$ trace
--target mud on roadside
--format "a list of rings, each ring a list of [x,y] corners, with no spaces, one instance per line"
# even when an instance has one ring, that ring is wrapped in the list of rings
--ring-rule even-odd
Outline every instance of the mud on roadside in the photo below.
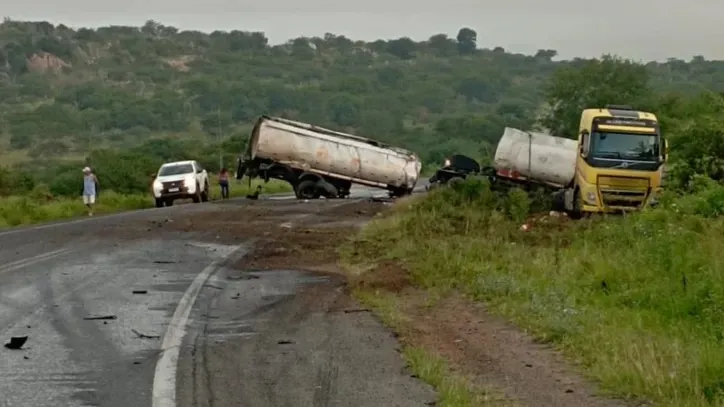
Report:
[[[350,289],[371,292],[394,299],[398,339],[405,345],[422,348],[449,361],[453,370],[471,381],[477,388],[501,391],[510,402],[524,406],[577,407],[585,406],[598,407],[627,406],[623,401],[598,397],[595,385],[585,380],[558,352],[543,344],[538,343],[531,337],[502,319],[489,314],[482,303],[474,302],[455,293],[450,293],[441,298],[433,298],[430,293],[416,286],[404,266],[391,262],[386,262],[350,280]]]

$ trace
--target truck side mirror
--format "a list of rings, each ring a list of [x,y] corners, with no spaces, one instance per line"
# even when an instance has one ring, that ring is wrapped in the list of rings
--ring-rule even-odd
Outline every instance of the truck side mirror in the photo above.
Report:
[[[587,130],[583,130],[580,132],[579,147],[579,152],[583,158],[586,158],[588,154],[589,132]]]

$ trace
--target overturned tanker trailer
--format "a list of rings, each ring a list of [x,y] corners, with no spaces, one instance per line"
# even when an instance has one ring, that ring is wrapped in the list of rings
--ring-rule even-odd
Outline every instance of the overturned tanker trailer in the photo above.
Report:
[[[352,183],[389,190],[391,196],[403,196],[411,193],[418,180],[422,165],[420,158],[414,152],[385,145],[377,141],[283,118],[263,116],[257,120],[250,136],[245,153],[240,159],[236,179],[260,177],[267,182],[272,178],[286,181],[292,186],[298,199],[343,198],[349,195]]]

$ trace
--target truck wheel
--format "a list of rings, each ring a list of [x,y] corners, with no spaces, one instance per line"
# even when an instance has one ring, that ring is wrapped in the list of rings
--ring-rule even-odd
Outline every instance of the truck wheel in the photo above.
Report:
[[[164,206],[164,201],[162,199],[156,198],[155,199],[155,206],[156,208],[160,208]]]
[[[319,180],[316,184],[317,190],[322,192],[323,195],[328,199],[337,198],[339,194],[338,190],[335,186],[328,182],[324,180]]]
[[[173,206],[174,201],[172,200],[174,199],[167,199],[165,200],[165,204],[168,208],[169,207]]]
[[[577,187],[574,192],[572,205],[573,209],[570,214],[571,219],[577,220],[582,218],[582,201],[580,191]]]
[[[318,199],[321,195],[317,187],[317,183],[312,180],[305,180],[298,184],[295,192],[298,199]]]
[[[458,176],[454,176],[447,181],[447,185],[448,184],[452,186],[462,183],[464,180],[464,178]]]
[[[208,183],[205,183],[204,189],[202,193],[201,194],[201,201],[204,202],[208,202],[209,200],[209,187]]]
[[[200,203],[201,201],[201,194],[200,187],[197,183],[196,186],[196,191],[194,195],[192,197],[192,201],[195,203]]]
[[[397,198],[406,196],[407,194],[408,196],[407,190],[408,192],[407,188],[396,188],[390,191],[390,196],[393,197]]]

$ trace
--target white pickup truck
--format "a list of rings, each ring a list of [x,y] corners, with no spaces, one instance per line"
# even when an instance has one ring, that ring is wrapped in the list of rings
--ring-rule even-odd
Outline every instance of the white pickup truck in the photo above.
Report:
[[[155,176],[152,187],[152,192],[155,199],[156,207],[172,206],[175,199],[192,199],[194,203],[205,202],[209,200],[209,181],[207,171],[196,161],[190,160],[188,161],[182,161],[166,163],[161,166]]]

